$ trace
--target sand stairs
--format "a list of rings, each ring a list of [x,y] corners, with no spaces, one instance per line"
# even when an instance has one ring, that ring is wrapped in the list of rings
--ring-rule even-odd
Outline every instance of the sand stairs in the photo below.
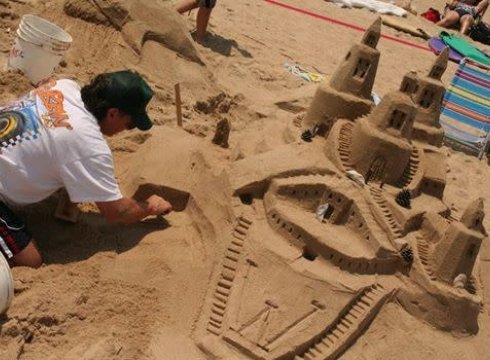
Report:
[[[407,187],[411,182],[413,178],[417,171],[420,160],[419,157],[419,151],[415,145],[412,149],[412,152],[410,158],[409,163],[404,172],[402,176],[402,177],[398,183],[398,187],[403,188]]]
[[[448,215],[447,219],[450,223],[455,222],[459,222],[461,217],[461,216],[456,209],[452,208],[449,215]]]
[[[237,224],[233,231],[231,240],[225,252],[224,259],[219,277],[218,276],[217,285],[213,297],[211,309],[211,314],[208,323],[207,330],[215,335],[220,335],[222,329],[224,317],[228,301],[236,274],[243,249],[248,230],[252,224],[251,221],[243,217],[239,217]]]
[[[377,314],[383,305],[393,294],[394,290],[386,288],[380,284],[374,284],[364,289],[349,305],[347,305],[336,320],[326,328],[324,332],[317,337],[309,348],[303,354],[295,356],[294,360],[325,360],[336,359],[358,339]]]
[[[429,264],[429,246],[427,242],[421,236],[417,236],[417,249],[420,260],[424,270],[432,281],[438,281],[432,269]],[[476,280],[474,276],[469,276],[465,289],[469,293],[476,296],[477,290]]]
[[[349,162],[350,154],[351,152],[352,134],[354,123],[350,122],[346,122],[341,128],[339,134],[339,140],[338,138],[339,144],[338,151],[341,162],[343,166],[346,171],[353,169]]]
[[[383,190],[377,187],[370,187],[369,190],[372,197],[375,201],[383,216],[388,226],[391,233],[391,237],[394,239],[399,238],[403,236],[403,230],[401,226],[398,222],[394,217],[389,208],[387,202],[383,196]]]
[[[416,236],[417,242],[417,251],[422,265],[424,269],[424,270],[432,281],[436,281],[437,279],[434,273],[429,264],[429,245],[424,239],[422,236]]]

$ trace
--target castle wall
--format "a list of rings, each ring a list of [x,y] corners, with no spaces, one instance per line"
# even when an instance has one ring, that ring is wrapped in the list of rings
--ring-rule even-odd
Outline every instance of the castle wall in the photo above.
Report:
[[[350,157],[350,162],[353,167],[366,178],[370,177],[371,179],[392,184],[396,183],[401,177],[410,159],[412,149],[410,144],[404,139],[397,138],[384,133],[370,125],[367,119],[363,119],[358,121],[353,131],[352,145],[352,149]],[[372,177],[376,169],[377,176]]]
[[[463,224],[455,222],[451,224],[443,238],[435,247],[431,257],[435,274],[439,279],[452,284],[455,277],[460,274],[464,274],[469,278],[472,273],[475,261],[479,251],[483,237],[480,233],[466,228]]]
[[[346,93],[340,92],[331,87],[327,82],[323,82],[318,88],[303,120],[303,128],[311,128],[317,124],[321,124],[321,133],[327,135],[335,122],[339,119],[346,119],[353,120],[369,113],[372,109],[374,105],[371,99],[365,99]]]

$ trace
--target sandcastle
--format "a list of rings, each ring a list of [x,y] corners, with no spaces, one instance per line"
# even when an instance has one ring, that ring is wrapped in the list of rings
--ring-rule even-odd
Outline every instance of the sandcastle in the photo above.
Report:
[[[301,131],[317,127],[319,135],[310,143],[299,142],[282,146],[271,151],[235,162],[232,168],[230,179],[235,201],[236,222],[223,249],[221,261],[216,267],[196,332],[197,343],[212,358],[291,359],[336,359],[358,339],[385,303],[395,299],[411,314],[440,329],[460,333],[475,334],[478,330],[477,318],[482,300],[475,264],[480,246],[487,236],[482,224],[484,214],[482,201],[476,199],[460,217],[442,202],[446,181],[445,155],[440,151],[441,131],[437,122],[439,107],[444,91],[440,78],[447,65],[447,51],[442,52],[425,78],[410,71],[403,79],[399,89],[386,95],[376,108],[370,98],[380,54],[375,48],[380,35],[379,19],[368,30],[359,45],[354,45],[329,82],[320,85],[304,119]],[[288,157],[287,165],[279,160]],[[352,181],[353,172],[359,181]]]

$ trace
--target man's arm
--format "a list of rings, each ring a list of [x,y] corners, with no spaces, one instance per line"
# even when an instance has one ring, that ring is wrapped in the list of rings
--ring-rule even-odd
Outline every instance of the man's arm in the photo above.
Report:
[[[98,202],[96,203],[102,215],[111,223],[119,223],[128,224],[136,222],[150,215],[163,215],[168,213],[173,210],[171,204],[164,199],[156,195],[149,196],[149,198],[142,202],[138,202],[133,199],[124,197],[118,200],[106,202]]]

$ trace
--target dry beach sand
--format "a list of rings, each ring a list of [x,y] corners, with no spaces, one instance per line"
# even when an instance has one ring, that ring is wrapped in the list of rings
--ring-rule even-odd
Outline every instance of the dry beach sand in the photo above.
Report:
[[[284,70],[283,63],[297,63],[329,79],[352,45],[359,42],[364,33],[260,0],[220,0],[212,14],[209,37],[203,45],[195,44],[188,33],[195,25],[195,14],[180,16],[170,9],[172,1],[150,0],[0,0],[0,69],[4,69],[20,16],[29,13],[39,15],[61,26],[75,39],[55,77],[72,77],[84,83],[97,73],[127,68],[138,69],[156,90],[149,110],[157,125],[149,133],[129,132],[109,140],[115,159],[117,175],[125,194],[140,196],[154,190],[168,198],[178,210],[164,218],[152,218],[130,226],[108,226],[91,204],[82,204],[83,215],[76,225],[59,222],[52,217],[58,197],[20,211],[35,235],[47,263],[39,269],[14,268],[15,297],[7,315],[0,319],[0,360],[29,360],[252,359],[309,359],[304,346],[313,332],[322,337],[330,324],[371,284],[382,283],[386,285],[379,307],[340,347],[341,359],[490,359],[490,244],[483,241],[474,271],[480,298],[476,328],[438,325],[430,321],[430,306],[416,317],[396,294],[396,289],[413,288],[407,276],[397,272],[385,275],[352,273],[321,258],[308,255],[268,225],[266,188],[271,179],[258,179],[253,188],[264,191],[239,198],[233,192],[255,177],[239,164],[256,161],[262,172],[288,173],[291,168],[317,168],[321,174],[335,178],[335,171],[322,165],[320,140],[315,139],[300,162],[288,149],[302,145],[295,122],[303,117],[319,84],[300,80]],[[490,207],[490,168],[485,161],[442,147],[448,165],[443,203],[461,213],[478,196]],[[436,57],[432,52],[383,38],[377,47],[381,54],[374,90],[380,97],[399,88],[404,73],[413,70],[426,75]],[[367,29],[378,15],[362,9],[343,9],[322,0],[281,0],[282,3]],[[5,71],[0,72],[0,99],[3,104],[32,89],[30,82],[21,75]],[[228,149],[211,143],[217,122],[225,118],[232,122]],[[184,121],[183,128],[177,128],[174,100],[174,83],[181,83]],[[425,47],[426,41],[384,26],[381,33]],[[441,31],[435,25],[411,14],[405,21],[434,35]],[[373,256],[371,247],[344,245],[353,255]],[[457,66],[451,62],[441,81],[447,85]],[[294,209],[297,223],[308,224],[311,216]],[[241,256],[238,267],[227,267],[226,257]],[[413,4],[421,13],[429,6],[426,1],[414,0]],[[465,313],[453,314],[454,309],[438,317],[465,318]],[[233,286],[220,284],[220,275],[233,279]],[[429,5],[442,10],[444,0],[433,0]],[[214,297],[225,298],[225,306],[217,307]],[[286,177],[275,185],[290,186]],[[490,229],[490,216],[484,219],[485,228]],[[230,247],[234,241],[242,250]]]

